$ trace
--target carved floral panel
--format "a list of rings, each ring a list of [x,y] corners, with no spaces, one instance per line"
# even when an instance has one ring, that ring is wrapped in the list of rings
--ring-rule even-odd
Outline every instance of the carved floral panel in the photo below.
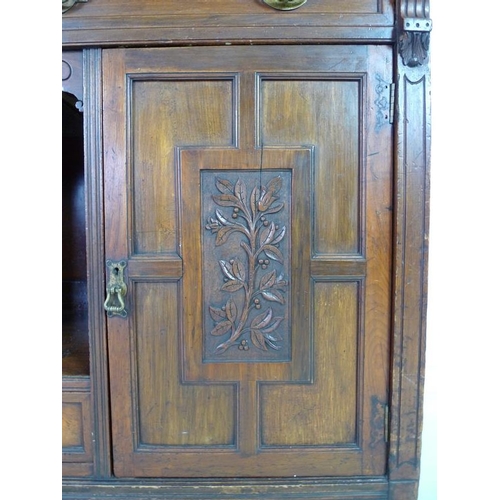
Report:
[[[290,214],[291,172],[286,170],[274,171],[229,171],[203,170],[201,176],[202,216],[202,233],[204,320],[204,361],[223,362],[288,361],[290,357],[289,292],[290,288]]]

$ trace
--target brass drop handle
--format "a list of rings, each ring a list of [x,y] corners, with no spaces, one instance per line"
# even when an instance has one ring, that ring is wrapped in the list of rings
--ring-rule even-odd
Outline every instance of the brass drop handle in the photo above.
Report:
[[[124,260],[118,262],[107,260],[106,265],[109,270],[109,279],[107,287],[106,286],[107,296],[104,305],[104,309],[106,310],[108,317],[119,316],[126,317],[128,313],[125,307],[125,303],[124,298],[127,292],[127,287],[124,281],[124,269],[127,264]]]
[[[298,8],[305,4],[308,0],[263,0],[266,4],[275,9],[280,10],[293,10]]]

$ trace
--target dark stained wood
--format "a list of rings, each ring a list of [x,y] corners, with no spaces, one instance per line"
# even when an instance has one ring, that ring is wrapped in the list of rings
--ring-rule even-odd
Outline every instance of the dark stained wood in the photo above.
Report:
[[[150,0],[146,2],[129,2],[125,4],[119,0],[100,2],[94,0],[84,4],[78,4],[62,17],[62,40],[64,45],[70,47],[84,46],[89,43],[104,46],[126,44],[130,46],[151,43],[158,45],[173,45],[197,43],[219,44],[224,43],[294,43],[298,40],[305,42],[334,42],[359,39],[366,43],[383,41],[390,42],[394,33],[394,6],[392,0],[339,0],[335,1],[311,0],[297,10],[285,12],[276,11],[259,0],[221,0],[182,2],[171,0]]]
[[[113,495],[120,499],[132,500],[143,499],[153,500],[176,499],[183,499],[208,500],[226,498],[231,500],[256,498],[269,499],[273,498],[303,500],[310,498],[325,500],[351,500],[355,499],[368,500],[388,500],[388,482],[382,478],[354,479],[345,478],[340,480],[333,478],[292,478],[268,480],[231,478],[227,479],[218,479],[209,481],[192,479],[188,481],[180,479],[168,480],[153,480],[141,479],[133,481],[113,481]],[[75,481],[66,481],[64,498],[71,500],[79,500],[83,497],[93,499],[103,499],[110,494],[110,482],[102,482],[88,481],[84,483]]]

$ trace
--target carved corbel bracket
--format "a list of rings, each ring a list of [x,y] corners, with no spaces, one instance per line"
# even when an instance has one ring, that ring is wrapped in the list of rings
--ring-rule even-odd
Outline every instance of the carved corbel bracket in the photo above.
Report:
[[[400,24],[399,47],[399,52],[403,60],[403,64],[410,67],[422,66],[427,59],[430,39],[430,32],[432,29],[432,21],[429,16],[429,0],[402,0],[400,9],[401,17]]]

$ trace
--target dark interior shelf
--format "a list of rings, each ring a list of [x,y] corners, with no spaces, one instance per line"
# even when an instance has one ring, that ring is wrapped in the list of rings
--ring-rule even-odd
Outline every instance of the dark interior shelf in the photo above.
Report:
[[[75,106],[77,99],[70,94],[63,92],[62,108],[63,122],[62,149],[62,296],[62,376],[76,376],[89,375],[89,342],[87,285],[85,191],[85,174],[83,140],[83,115]]]

